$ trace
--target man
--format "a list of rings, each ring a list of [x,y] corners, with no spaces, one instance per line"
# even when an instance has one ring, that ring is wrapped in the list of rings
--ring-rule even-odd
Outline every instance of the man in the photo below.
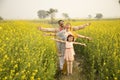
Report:
[[[60,67],[59,65],[61,71],[62,69],[63,71],[64,59],[64,54],[65,48],[65,44],[60,42],[57,42],[57,46],[59,58],[59,63]],[[64,25],[64,21],[63,20],[59,20],[58,23],[59,27],[57,28],[45,28],[39,27],[38,29],[44,32],[53,32],[57,34],[59,34],[59,31],[60,33],[63,29],[64,31],[66,27]],[[85,27],[90,25],[90,23],[89,23],[79,26],[72,27],[73,32],[74,31],[79,30],[85,28]],[[63,37],[65,36],[59,35],[57,35],[57,39],[58,38],[62,40],[66,39]]]

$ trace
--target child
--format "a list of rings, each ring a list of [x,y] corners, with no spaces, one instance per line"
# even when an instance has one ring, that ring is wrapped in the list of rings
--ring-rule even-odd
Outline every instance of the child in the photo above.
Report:
[[[52,39],[59,42],[65,43],[65,49],[64,58],[67,63],[67,73],[68,75],[72,74],[72,69],[74,58],[75,52],[74,51],[73,44],[79,44],[85,46],[87,45],[81,43],[75,42],[74,41],[74,36],[70,35],[67,36],[67,41],[60,40],[56,39]]]

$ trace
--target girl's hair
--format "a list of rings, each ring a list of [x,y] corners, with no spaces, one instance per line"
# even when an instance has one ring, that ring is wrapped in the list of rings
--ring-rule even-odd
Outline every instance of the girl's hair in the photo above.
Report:
[[[68,40],[69,37],[73,37],[73,42],[74,40],[74,36],[70,34],[70,35],[67,36],[67,42]]]

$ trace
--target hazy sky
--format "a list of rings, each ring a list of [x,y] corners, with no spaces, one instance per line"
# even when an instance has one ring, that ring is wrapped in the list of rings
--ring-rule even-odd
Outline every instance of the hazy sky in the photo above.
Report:
[[[96,13],[102,13],[104,17],[119,17],[120,19],[120,3],[119,5],[118,0],[0,0],[0,16],[4,18],[5,19],[38,19],[37,12],[39,10],[49,10],[51,8],[58,9],[58,13],[56,13],[56,17],[60,18],[63,12],[64,13],[68,13],[69,16],[73,18],[87,18],[90,13],[93,17],[94,17]]]

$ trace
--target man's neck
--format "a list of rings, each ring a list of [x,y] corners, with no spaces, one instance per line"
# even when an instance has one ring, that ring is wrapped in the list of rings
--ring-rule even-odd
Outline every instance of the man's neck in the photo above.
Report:
[[[61,26],[58,28],[63,29],[64,29],[64,26]]]
[[[62,28],[64,28],[64,26],[59,26]]]

